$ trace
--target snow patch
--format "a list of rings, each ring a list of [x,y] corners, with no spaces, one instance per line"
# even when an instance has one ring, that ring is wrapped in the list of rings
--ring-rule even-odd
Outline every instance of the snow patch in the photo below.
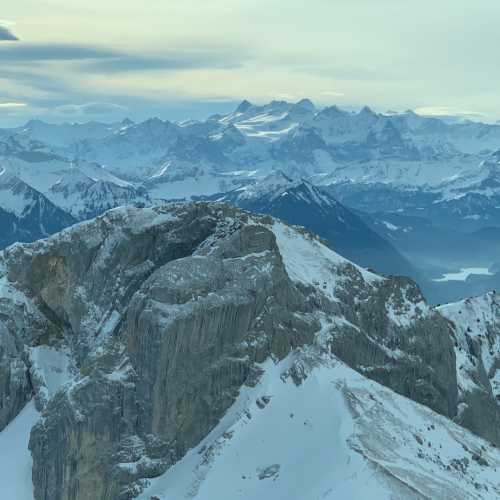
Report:
[[[332,300],[336,300],[335,293],[339,268],[352,265],[356,268],[367,283],[382,281],[383,278],[352,264],[320,242],[308,232],[300,233],[294,229],[280,222],[275,222],[272,227],[287,272],[292,280],[317,289]]]
[[[379,500],[399,498],[433,498],[496,499],[500,493],[500,485],[496,468],[500,466],[500,453],[482,440],[428,409],[365,378],[333,357],[308,349],[294,354],[279,363],[268,360],[262,364],[264,374],[255,388],[243,387],[237,400],[214,430],[203,441],[163,475],[150,481],[150,486],[137,498],[145,500],[155,497],[164,500],[172,498],[204,500],[221,499],[286,499],[329,500],[362,498]],[[295,384],[287,374],[297,363],[308,367],[307,376],[299,386]],[[470,459],[472,453],[480,453],[489,465],[484,467]],[[462,474],[459,469],[465,458],[468,464],[467,474]]]
[[[39,390],[45,402],[51,399],[59,390],[73,379],[71,355],[69,349],[65,348],[58,349],[53,347],[45,346],[39,346],[30,348],[30,357],[32,377],[36,378],[41,385]]]

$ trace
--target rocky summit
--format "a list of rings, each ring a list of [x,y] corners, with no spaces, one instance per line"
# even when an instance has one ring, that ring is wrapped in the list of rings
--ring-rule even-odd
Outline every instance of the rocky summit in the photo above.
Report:
[[[381,277],[342,258],[309,231],[223,204],[189,203],[115,209],[36,243],[13,245],[0,254],[0,477],[7,498],[19,500],[143,500],[304,499],[495,499],[500,497],[500,310],[495,294],[437,308],[428,307],[417,286],[407,278]]]

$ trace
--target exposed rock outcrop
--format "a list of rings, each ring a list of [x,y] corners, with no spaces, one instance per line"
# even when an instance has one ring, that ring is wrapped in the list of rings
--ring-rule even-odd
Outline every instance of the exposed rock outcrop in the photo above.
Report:
[[[495,291],[480,297],[467,299],[454,304],[445,305],[438,308],[439,312],[444,316],[449,319],[453,327],[453,339],[457,362],[456,367],[459,391],[458,410],[455,421],[467,428],[500,446],[500,301]]]

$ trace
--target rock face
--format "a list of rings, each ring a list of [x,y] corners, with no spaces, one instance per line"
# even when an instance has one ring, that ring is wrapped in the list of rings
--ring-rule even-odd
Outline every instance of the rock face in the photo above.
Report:
[[[14,338],[10,332],[2,325],[0,329],[0,430],[3,430],[6,426],[19,412],[31,398],[31,389],[28,377],[28,368],[22,360]]]
[[[8,282],[5,276],[0,279],[0,431],[4,429],[32,397],[34,392],[31,374],[31,365],[27,351],[26,346],[34,346],[49,339],[56,341],[59,334],[28,298]],[[4,271],[0,263],[0,274]]]
[[[256,378],[254,363],[273,355],[281,359],[293,348],[311,341],[318,324],[295,316],[308,308],[286,274],[271,230],[259,225],[244,225],[248,217],[232,209],[193,205],[166,211],[113,212],[91,224],[78,227],[53,240],[26,247],[17,246],[6,252],[9,279],[36,301],[73,350],[80,374],[78,381],[67,392],[60,392],[46,407],[43,421],[34,429],[30,444],[34,458],[33,474],[36,498],[59,499],[130,498],[140,487],[142,478],[158,475],[207,434],[233,402],[241,385]]]
[[[457,303],[441,306],[438,311],[452,322],[453,330],[454,347],[457,361],[456,366],[459,394],[458,414],[455,419],[460,424],[485,437],[500,446],[500,300],[494,291],[483,296],[464,300]]]
[[[438,314],[429,309],[415,284],[405,278],[393,278],[382,283],[375,292],[368,290],[363,294],[356,295],[352,290],[347,290],[342,293],[343,302],[342,313],[351,324],[351,328],[341,328],[332,336],[331,347],[332,351],[354,368],[369,377],[414,400],[419,402],[448,417],[452,417],[456,414],[457,402],[457,390],[455,370],[456,360],[448,323]]]
[[[30,434],[35,500],[116,500],[136,498],[152,479],[164,473],[213,430],[236,400],[242,388],[258,384],[264,362],[285,360],[291,353],[314,344],[341,359],[364,375],[450,418],[460,414],[454,324],[427,306],[413,282],[400,278],[382,278],[356,266],[334,253],[308,232],[287,226],[269,217],[251,215],[228,205],[198,203],[117,209],[38,243],[12,246],[0,255],[0,335],[3,340],[0,355],[0,427],[11,421],[33,395],[43,416]],[[496,442],[496,435],[486,428],[479,411],[472,410],[459,423]],[[290,374],[298,385],[306,374],[297,370]],[[270,401],[262,398],[263,408]]]

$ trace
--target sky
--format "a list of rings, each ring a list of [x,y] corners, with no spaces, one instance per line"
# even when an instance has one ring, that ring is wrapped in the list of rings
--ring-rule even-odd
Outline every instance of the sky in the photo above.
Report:
[[[379,111],[413,109],[428,115],[456,115],[484,121],[500,120],[500,67],[497,63],[500,43],[500,1],[493,0],[230,0],[3,0],[0,15],[0,126],[14,126],[34,117],[50,121],[113,121],[127,117],[138,120],[154,116],[174,120],[205,117],[216,112],[228,112],[244,98],[259,104],[278,98],[293,101],[308,97],[319,106],[336,105],[349,109],[367,105]]]

